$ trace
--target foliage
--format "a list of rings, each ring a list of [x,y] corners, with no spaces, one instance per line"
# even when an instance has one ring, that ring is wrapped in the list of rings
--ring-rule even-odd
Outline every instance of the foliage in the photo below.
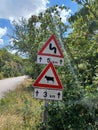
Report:
[[[44,44],[51,34],[57,34],[57,31],[55,29],[54,24],[51,13],[53,12],[57,17],[56,18],[57,23],[58,23],[61,30],[62,35],[64,34],[67,28],[65,24],[61,22],[61,18],[60,18],[58,10],[57,11],[57,6],[53,6],[55,7],[48,8],[45,12],[46,13],[40,13],[39,16],[34,16],[36,15],[31,16],[28,21],[22,18],[20,22],[20,24],[16,24],[18,23],[14,21],[15,30],[14,31],[13,42],[13,46],[10,47],[16,49],[24,54],[24,52],[29,59],[32,65],[31,66],[33,67],[28,68],[32,70],[32,74],[33,78],[36,78],[39,74],[41,71],[41,69],[42,67],[36,64],[36,59],[37,53],[42,46]],[[62,9],[66,7],[62,6],[64,7],[60,6],[62,7],[58,7],[59,8],[62,10]]]
[[[92,129],[97,130],[98,126],[98,120],[97,122],[98,114],[98,105],[97,101],[98,95],[97,97],[98,91],[98,80],[97,82],[98,76],[98,44],[98,12],[98,2],[94,0],[93,1],[89,0],[74,0],[82,6],[79,11],[74,15],[69,18],[69,26],[67,26],[63,23],[62,23],[58,9],[58,8],[63,9],[67,7],[61,6],[62,7],[57,6],[51,7],[47,9],[44,13],[41,13],[37,16],[33,16],[26,22],[23,18],[20,25],[15,22],[15,32],[13,44],[13,47],[26,54],[29,58],[30,63],[31,67],[26,71],[32,71],[32,78],[35,79],[39,75],[42,70],[43,66],[36,64],[36,57],[38,51],[46,41],[49,36],[54,33],[59,42],[63,42],[63,50],[65,57],[65,63],[63,68],[56,67],[59,74],[62,79],[62,83],[64,88],[63,91],[63,101],[54,102],[51,101],[47,109],[48,113],[48,118],[45,124],[40,124],[40,130],[45,130],[46,128],[50,130],[85,130]],[[68,27],[72,29],[68,37],[63,37]],[[54,19],[52,19],[55,18],[55,22]]]
[[[41,101],[36,101],[32,96],[32,89],[33,91],[32,84],[32,80],[30,79],[26,79],[23,83],[17,86],[16,90],[12,91],[9,92],[5,94],[5,96],[1,99],[0,100],[0,130],[32,130],[37,130],[37,126],[40,121],[41,123],[41,116],[40,116],[42,113],[41,106],[42,108],[43,102]]]
[[[48,123],[50,124],[49,126],[49,130],[55,129],[56,130],[76,130],[76,129],[78,130],[82,129],[80,130],[85,130],[89,128],[90,129],[96,129],[97,127],[94,120],[94,115],[93,111],[91,111],[87,105],[83,104],[72,104],[64,106],[60,105],[56,104],[58,105],[53,105],[52,103],[53,107],[52,105],[52,109],[51,111],[51,107],[48,112],[49,112],[49,117],[53,116],[52,117],[52,121],[51,118],[48,118]],[[58,122],[57,124],[54,122]]]
[[[27,66],[25,68],[26,61],[27,63],[26,59],[22,59],[21,57],[16,54],[11,54],[11,53],[6,50],[8,49],[2,48],[4,49],[0,49],[0,79],[10,77],[16,76],[23,75],[25,71],[25,69]]]

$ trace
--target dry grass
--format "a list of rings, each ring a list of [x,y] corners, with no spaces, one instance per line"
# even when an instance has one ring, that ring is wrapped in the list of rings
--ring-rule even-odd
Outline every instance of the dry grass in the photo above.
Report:
[[[32,81],[31,79],[27,79],[20,85],[19,85],[15,91],[10,91],[10,92],[6,94],[4,98],[0,99],[0,130],[38,130],[37,125],[41,122],[42,118],[42,112],[43,102],[39,100],[34,99],[33,96],[33,92]]]

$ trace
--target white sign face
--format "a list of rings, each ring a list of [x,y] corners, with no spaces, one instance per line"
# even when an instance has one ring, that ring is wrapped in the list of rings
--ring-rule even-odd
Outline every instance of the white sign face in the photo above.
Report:
[[[62,91],[58,90],[47,89],[43,89],[35,88],[34,91],[34,98],[41,99],[55,100],[62,100]]]
[[[44,76],[43,74],[43,76],[39,83],[42,84],[56,85],[57,87],[58,84],[56,80],[56,77],[55,77],[53,72],[51,68],[49,68],[47,72],[46,72]]]
[[[55,65],[62,66],[64,65],[64,56],[60,47],[57,41],[55,36],[53,34],[47,41],[44,45],[40,50],[38,53],[37,58],[37,63],[42,64],[49,64],[49,62],[51,62]]]
[[[45,68],[42,72],[38,77],[34,83],[33,86],[36,87],[44,88],[53,89],[57,89],[61,90],[63,87],[57,74],[54,66],[52,62],[50,62]]]
[[[56,45],[54,40],[51,39],[51,40],[47,45],[43,51],[43,54],[49,54],[53,55],[60,56],[60,53]]]
[[[51,62],[55,65],[59,66],[63,66],[64,64],[64,58],[55,57],[51,56],[37,55],[37,63],[42,64],[49,64],[49,62]]]

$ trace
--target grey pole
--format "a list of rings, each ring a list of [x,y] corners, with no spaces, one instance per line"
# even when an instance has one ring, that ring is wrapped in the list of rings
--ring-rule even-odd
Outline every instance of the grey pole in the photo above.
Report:
[[[48,106],[48,102],[50,101],[46,100],[45,99],[44,110],[42,119],[42,123],[46,125],[45,130],[48,130],[47,126],[46,123],[47,125],[48,112],[47,110]]]

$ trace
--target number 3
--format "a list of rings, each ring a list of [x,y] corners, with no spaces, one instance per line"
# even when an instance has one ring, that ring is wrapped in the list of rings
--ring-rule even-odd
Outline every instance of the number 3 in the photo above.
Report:
[[[43,97],[47,97],[47,92],[46,91],[42,93],[44,94]]]

